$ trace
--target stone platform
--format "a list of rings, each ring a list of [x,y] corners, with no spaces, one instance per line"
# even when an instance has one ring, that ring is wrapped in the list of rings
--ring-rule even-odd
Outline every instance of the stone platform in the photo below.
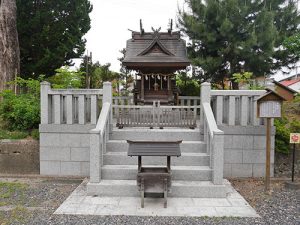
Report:
[[[260,217],[256,212],[236,190],[231,185],[226,179],[224,182],[227,188],[227,198],[168,198],[168,208],[163,208],[163,198],[145,198],[145,208],[140,207],[140,197],[110,197],[88,196],[87,195],[86,187],[87,179],[81,184],[76,189],[55,212],[55,214],[84,215],[99,215],[103,216],[108,215],[146,216],[182,216],[201,217],[205,216],[212,217]]]

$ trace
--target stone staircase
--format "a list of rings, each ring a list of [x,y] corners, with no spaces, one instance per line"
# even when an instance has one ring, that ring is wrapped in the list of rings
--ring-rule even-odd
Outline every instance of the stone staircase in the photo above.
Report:
[[[135,197],[140,195],[136,184],[137,164],[137,157],[131,157],[127,156],[128,145],[126,140],[139,140],[162,141],[168,141],[183,140],[181,148],[182,156],[177,158],[172,157],[171,161],[172,177],[172,187],[169,196],[174,197],[196,197],[215,198],[226,197],[226,185],[214,185],[212,182],[213,171],[210,167],[210,157],[206,152],[206,144],[201,141],[200,133],[198,129],[193,130],[187,129],[177,129],[173,128],[160,130],[161,129],[131,128],[125,128],[120,130],[114,129],[107,144],[106,152],[103,157],[103,165],[101,169],[101,179],[100,183],[88,183],[87,190],[89,195],[110,196],[122,196]],[[143,165],[151,166],[160,165],[166,165],[166,157],[143,157]]]

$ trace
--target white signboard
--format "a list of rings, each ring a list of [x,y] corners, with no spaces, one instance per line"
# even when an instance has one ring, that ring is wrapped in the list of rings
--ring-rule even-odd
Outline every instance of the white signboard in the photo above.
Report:
[[[281,117],[281,103],[278,101],[264,101],[260,103],[260,107],[259,108],[260,110],[259,115],[260,117],[271,118]]]

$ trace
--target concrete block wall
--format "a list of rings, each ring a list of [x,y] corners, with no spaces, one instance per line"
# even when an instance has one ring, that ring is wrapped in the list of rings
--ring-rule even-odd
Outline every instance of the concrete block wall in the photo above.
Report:
[[[266,145],[265,129],[264,126],[222,126],[218,128],[224,131],[224,177],[262,177],[265,175]],[[274,176],[274,155],[275,133],[275,129],[276,128],[272,127],[271,140],[271,176]]]
[[[20,140],[14,140],[2,139],[0,142],[0,173],[13,174],[35,174],[39,172],[39,142],[35,140],[30,140],[26,139]]]
[[[68,176],[89,176],[90,145],[90,136],[89,131],[95,127],[95,125],[67,125],[41,124],[40,127],[40,174],[43,175]]]
[[[68,176],[89,176],[89,168],[90,146],[89,131],[95,127],[94,125],[64,125],[66,124],[56,125],[52,124],[48,125],[40,125],[40,173],[43,175]],[[224,177],[262,177],[265,173],[265,147],[266,143],[265,136],[265,130],[264,126],[218,126],[224,133]],[[271,163],[271,175],[274,176],[274,141],[275,130],[273,126],[272,130]]]

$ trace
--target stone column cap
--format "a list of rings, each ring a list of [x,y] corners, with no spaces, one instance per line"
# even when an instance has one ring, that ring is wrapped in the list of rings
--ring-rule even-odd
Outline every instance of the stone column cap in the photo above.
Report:
[[[111,85],[111,82],[105,81],[107,82],[103,82],[103,85]]]
[[[203,82],[205,83],[201,83],[201,86],[210,86],[212,84],[208,82]]]
[[[46,81],[43,81],[39,84],[44,85],[50,85],[50,83]]]

